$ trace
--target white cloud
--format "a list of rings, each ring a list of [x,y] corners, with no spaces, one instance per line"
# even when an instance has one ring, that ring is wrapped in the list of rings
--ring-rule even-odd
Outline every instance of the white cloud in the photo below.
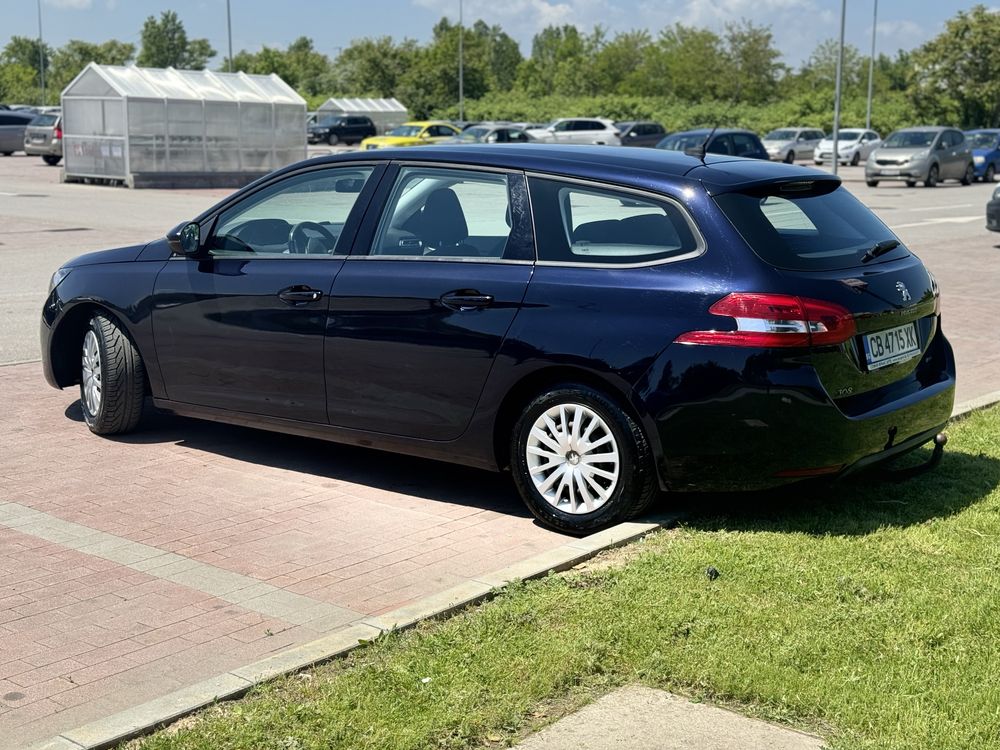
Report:
[[[89,9],[92,5],[92,0],[44,0],[46,5],[49,5],[54,7],[63,9],[84,10]]]

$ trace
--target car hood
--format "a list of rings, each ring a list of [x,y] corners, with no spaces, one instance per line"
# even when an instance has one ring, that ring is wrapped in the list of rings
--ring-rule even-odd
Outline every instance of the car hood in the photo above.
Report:
[[[415,145],[421,143],[422,139],[416,137],[402,136],[392,136],[384,135],[369,137],[363,141],[363,145],[375,145],[380,147],[401,146],[406,146]]]
[[[911,157],[916,154],[922,152],[927,152],[932,148],[931,146],[915,148],[914,147],[896,148],[882,146],[877,149],[878,154],[896,158],[907,157]]]
[[[531,128],[524,131],[535,138],[542,138],[549,137],[554,134],[546,128]]]
[[[795,141],[787,140],[762,140],[762,143],[766,149],[769,148],[783,148],[792,145]]]
[[[146,246],[146,243],[135,245],[91,252],[78,256],[63,264],[63,268],[73,268],[94,265],[135,261]]]
[[[838,148],[839,152],[857,147],[860,143],[856,140],[852,141],[840,141]],[[822,150],[827,149],[832,151],[834,143],[832,139],[823,139],[818,143],[818,148]]]
[[[972,148],[972,154],[976,156],[981,156],[985,157],[1000,150],[1000,148]]]

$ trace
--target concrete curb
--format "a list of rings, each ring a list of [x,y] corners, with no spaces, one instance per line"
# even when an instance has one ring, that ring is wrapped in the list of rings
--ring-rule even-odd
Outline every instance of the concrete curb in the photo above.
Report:
[[[1000,402],[1000,389],[974,398],[955,405],[951,419],[962,417],[973,411],[980,410],[994,405]]]
[[[674,525],[682,514],[668,513],[655,515],[648,522],[626,522],[586,537],[572,540],[558,547],[488,574],[482,575],[382,615],[362,618],[334,630],[324,637],[183,688],[142,704],[91,722],[30,746],[27,750],[101,750],[150,732],[218,701],[240,698],[256,685],[342,656],[386,632],[410,628],[423,621],[447,616],[467,606],[493,598],[509,583],[516,580],[529,580],[574,567],[601,552],[637,540],[654,531]]]

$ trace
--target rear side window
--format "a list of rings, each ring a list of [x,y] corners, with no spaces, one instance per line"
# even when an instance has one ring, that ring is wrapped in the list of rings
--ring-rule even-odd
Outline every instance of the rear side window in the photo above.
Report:
[[[538,260],[548,262],[615,265],[646,263],[694,256],[701,252],[701,244],[680,208],[665,200],[660,201],[625,192],[532,177],[529,186],[535,223]]]
[[[739,156],[743,156],[755,154],[761,150],[754,138],[749,135],[741,133],[735,133],[731,135],[734,146],[735,155]]]
[[[867,208],[841,186],[830,192],[821,186],[812,190],[800,183],[801,191],[781,190],[776,186],[748,193],[729,193],[716,196],[716,202],[756,254],[772,266],[793,270],[829,270],[860,266],[861,256],[879,242],[895,238],[891,231]],[[908,253],[901,245],[872,262],[880,262],[905,257]]]

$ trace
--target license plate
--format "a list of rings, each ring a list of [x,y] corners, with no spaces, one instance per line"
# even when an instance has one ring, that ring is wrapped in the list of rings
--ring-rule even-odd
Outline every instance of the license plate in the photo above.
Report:
[[[900,170],[896,169],[884,169],[880,172],[886,176],[896,176],[900,174]]]
[[[42,143],[46,140],[44,136],[33,136],[31,139],[33,143]]]
[[[867,365],[869,371],[905,361],[920,354],[920,346],[915,323],[908,324],[873,333],[865,334],[863,340]]]

